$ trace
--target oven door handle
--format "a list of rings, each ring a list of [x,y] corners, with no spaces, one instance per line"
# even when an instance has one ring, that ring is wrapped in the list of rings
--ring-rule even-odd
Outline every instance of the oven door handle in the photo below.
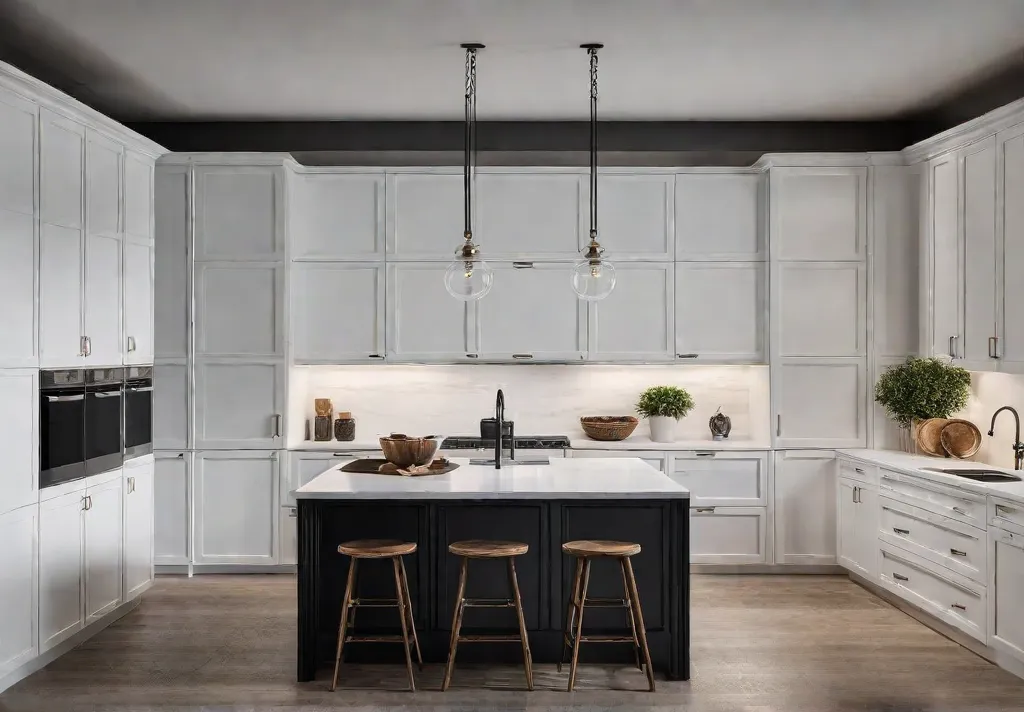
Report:
[[[57,396],[46,396],[48,402],[68,402],[79,401],[84,400],[85,397],[84,394],[75,394],[77,395]]]
[[[148,386],[146,387],[129,387],[125,390],[132,392],[152,392],[155,388],[152,386]]]
[[[94,392],[90,393],[93,397],[100,398],[120,398],[122,395],[122,393],[119,389],[118,391],[102,392]]]

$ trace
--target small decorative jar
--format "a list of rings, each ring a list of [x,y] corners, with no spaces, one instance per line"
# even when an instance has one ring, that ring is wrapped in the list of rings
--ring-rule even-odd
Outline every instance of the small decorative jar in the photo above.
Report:
[[[336,441],[353,441],[355,436],[355,422],[350,412],[339,412],[337,418],[334,422],[334,436]]]
[[[321,416],[317,415],[314,420],[314,440],[318,442],[331,441],[331,420],[330,416]]]

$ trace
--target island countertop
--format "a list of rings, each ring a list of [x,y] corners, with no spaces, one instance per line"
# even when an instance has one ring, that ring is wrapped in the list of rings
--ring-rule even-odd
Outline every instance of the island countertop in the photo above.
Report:
[[[297,500],[310,499],[342,500],[363,499],[445,500],[462,499],[485,500],[518,499],[689,499],[689,490],[650,465],[637,458],[550,459],[550,464],[504,464],[499,471],[491,465],[471,465],[469,459],[452,459],[460,468],[446,474],[415,477],[341,472],[339,465],[326,471],[293,493]]]

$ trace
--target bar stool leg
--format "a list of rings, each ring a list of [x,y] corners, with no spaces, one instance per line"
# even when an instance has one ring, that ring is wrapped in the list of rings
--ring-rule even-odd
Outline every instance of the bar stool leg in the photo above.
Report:
[[[581,592],[576,623],[576,627],[573,638],[573,645],[568,687],[569,692],[573,691],[577,670],[578,657],[585,605],[586,597],[589,582],[591,561],[588,559],[584,559],[582,577]]]
[[[450,641],[449,652],[446,668],[441,690],[446,691],[449,687],[453,671],[458,641],[464,610],[464,597],[466,585],[468,558],[462,558],[460,565],[460,572]]]
[[[358,559],[350,558],[350,564],[340,617],[338,641],[336,651],[336,658],[330,691],[335,691],[337,684],[342,656],[343,648],[347,630],[349,611],[351,604],[356,574]]]
[[[645,626],[633,569],[629,558],[623,558],[624,566],[628,581],[628,587],[636,621],[637,631],[642,649],[650,691],[655,692],[655,684],[654,673],[647,641]]]
[[[640,660],[639,643],[637,633],[636,619],[633,613],[632,598],[630,591],[625,565],[625,559],[619,559],[620,568],[622,575],[623,587],[626,604],[633,640],[633,649],[636,668],[642,671],[643,667]]]
[[[559,663],[556,671],[560,673],[565,662],[566,651],[571,649],[570,637],[575,619],[576,606],[576,602],[579,592],[579,588],[582,578],[583,560],[577,557],[575,568],[571,594],[568,600],[566,614],[566,621],[563,629],[562,646],[562,650]]]
[[[529,691],[533,691],[532,655],[530,650],[526,626],[514,563],[514,559],[510,557],[507,561],[510,584],[514,598],[514,602],[517,615],[524,658],[524,665],[527,682],[527,687]]]
[[[407,603],[405,598],[400,570],[399,558],[395,556],[392,560],[396,591],[396,596],[398,604],[407,669],[410,685],[410,690],[415,692],[415,680],[412,663],[408,630],[407,611]]]
[[[403,591],[407,607],[409,622],[417,657],[419,670],[423,671],[423,661],[418,640],[414,619],[410,593],[408,583],[408,577],[404,565],[404,558],[398,558],[403,586]]]

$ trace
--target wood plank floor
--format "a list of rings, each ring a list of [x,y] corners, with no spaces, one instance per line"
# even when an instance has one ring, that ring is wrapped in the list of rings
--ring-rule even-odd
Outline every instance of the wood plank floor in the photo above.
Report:
[[[341,689],[330,694],[324,674],[316,683],[295,684],[295,585],[292,576],[217,576],[161,578],[135,612],[0,696],[0,710],[50,712],[67,709],[90,711],[232,709],[257,710],[391,709],[470,710],[476,709],[549,710],[577,709],[820,712],[842,711],[949,712],[1024,710],[1024,683],[929,629],[842,577],[796,576],[693,576],[693,678],[689,683],[659,680],[657,693],[646,693],[643,674],[634,669],[582,666],[575,694],[564,693],[566,674],[557,674],[552,666],[537,666],[535,693],[526,693],[520,667],[481,667],[458,663],[450,692],[438,693],[442,666],[430,666],[418,678],[421,692],[407,693],[404,667],[352,666],[345,669]]]

